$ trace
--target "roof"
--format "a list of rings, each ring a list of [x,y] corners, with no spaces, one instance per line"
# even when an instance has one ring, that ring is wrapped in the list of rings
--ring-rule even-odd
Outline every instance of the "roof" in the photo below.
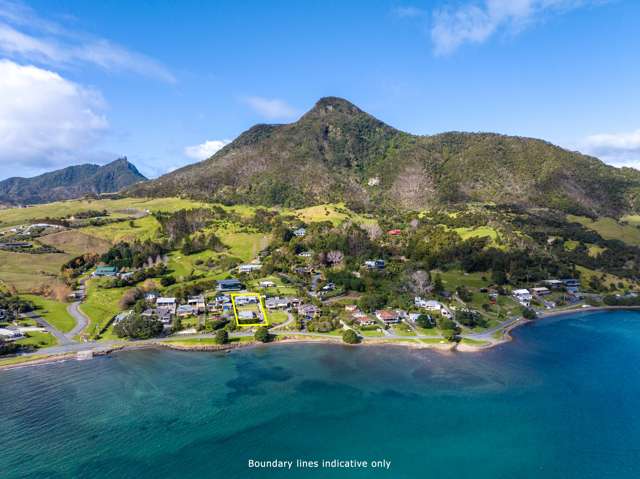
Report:
[[[378,310],[380,311],[376,311],[376,316],[377,316],[381,319],[396,319],[398,315],[397,314],[396,312],[388,310]]]
[[[236,279],[224,279],[218,281],[218,284],[224,286],[231,286],[238,285],[240,284],[240,280]]]
[[[529,290],[527,289],[517,289],[512,291],[512,293],[515,295],[526,295],[530,294]]]
[[[97,272],[116,272],[117,270],[118,269],[114,266],[98,266],[96,269]]]

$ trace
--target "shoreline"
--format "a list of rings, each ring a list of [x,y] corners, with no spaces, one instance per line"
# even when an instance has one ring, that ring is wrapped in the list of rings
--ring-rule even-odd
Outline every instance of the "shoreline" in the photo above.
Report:
[[[290,337],[283,334],[282,338],[266,343],[258,342],[254,340],[228,344],[198,343],[186,344],[189,338],[185,338],[184,343],[179,340],[169,341],[162,341],[158,340],[141,343],[133,342],[108,348],[92,350],[93,356],[99,356],[108,355],[115,352],[144,349],[170,349],[180,351],[219,352],[230,352],[234,350],[252,347],[266,346],[282,344],[337,344],[347,347],[387,347],[392,346],[413,349],[428,349],[441,353],[459,352],[464,353],[475,353],[489,350],[513,340],[511,332],[525,325],[541,320],[582,313],[622,310],[639,311],[640,306],[599,306],[541,313],[536,319],[529,319],[521,318],[504,329],[502,338],[487,340],[488,344],[477,345],[460,342],[456,343],[440,342],[428,343],[422,342],[420,338],[414,338],[408,335],[405,339],[369,339],[353,345],[343,343],[340,336],[330,337],[317,337],[307,336],[303,338],[295,337],[296,333],[292,332]],[[77,352],[70,352],[50,355],[36,355],[19,362],[20,356],[4,358],[8,360],[17,359],[18,361],[4,364],[0,363],[0,371],[67,361],[72,360],[78,360]]]

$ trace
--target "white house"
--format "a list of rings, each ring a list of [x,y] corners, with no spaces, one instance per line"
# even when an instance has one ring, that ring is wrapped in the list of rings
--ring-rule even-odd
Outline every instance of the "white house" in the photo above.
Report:
[[[306,228],[305,230],[304,226],[293,231],[293,234],[297,237],[304,237],[306,234]]]
[[[238,272],[241,273],[247,273],[255,271],[259,271],[262,267],[262,264],[258,263],[250,263],[248,264],[243,264],[238,266]]]
[[[206,307],[204,296],[200,295],[196,296],[192,296],[188,297],[187,304],[189,306],[193,308],[195,312],[196,313],[200,313],[205,311]]]
[[[517,289],[512,291],[512,295],[516,300],[517,301],[524,306],[529,306],[530,302],[532,299],[532,295],[529,290],[525,289]]]
[[[6,341],[11,341],[19,339],[23,337],[23,335],[21,332],[17,330],[4,328],[0,328],[0,337]]]
[[[259,286],[262,288],[268,288],[275,287],[276,285],[273,281],[267,280],[263,280],[265,281],[260,281]]]

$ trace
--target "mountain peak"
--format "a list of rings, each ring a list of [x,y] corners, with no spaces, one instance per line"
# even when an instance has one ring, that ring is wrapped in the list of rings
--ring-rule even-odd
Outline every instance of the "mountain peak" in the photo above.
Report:
[[[0,182],[0,202],[11,204],[30,204],[77,198],[87,195],[95,195],[103,193],[111,193],[146,179],[125,156],[103,166],[92,164],[75,165],[43,174],[32,178],[24,178],[14,177]]]
[[[317,101],[313,108],[308,111],[302,118],[309,117],[324,116],[334,114],[343,114],[352,115],[365,114],[364,112],[351,102],[345,99],[337,97],[323,97]]]

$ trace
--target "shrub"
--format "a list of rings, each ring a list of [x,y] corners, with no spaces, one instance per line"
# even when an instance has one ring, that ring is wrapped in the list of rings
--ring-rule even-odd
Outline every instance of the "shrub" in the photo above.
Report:
[[[256,331],[254,336],[255,340],[265,343],[270,342],[272,338],[272,337],[269,332],[268,328],[263,326],[264,327],[259,327]]]
[[[229,336],[227,331],[223,329],[218,329],[220,330],[217,330],[215,335],[214,340],[216,344],[227,344],[229,341]]]
[[[361,341],[360,337],[356,334],[356,332],[351,329],[348,329],[343,332],[342,337],[343,341],[348,344],[357,344]]]

